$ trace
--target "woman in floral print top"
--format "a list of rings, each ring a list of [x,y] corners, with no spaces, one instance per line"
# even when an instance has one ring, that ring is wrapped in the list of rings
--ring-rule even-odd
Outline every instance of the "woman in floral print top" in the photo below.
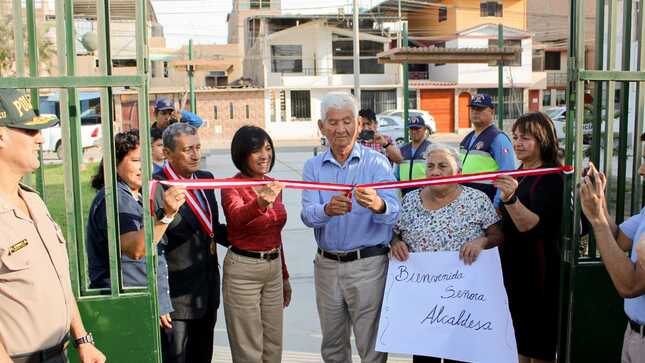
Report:
[[[467,264],[473,263],[483,249],[495,246],[502,240],[501,230],[498,224],[499,218],[489,198],[482,191],[456,184],[430,186],[410,192],[403,199],[400,218],[395,226],[391,246],[392,257],[405,262],[410,252],[443,251],[459,251],[461,259]],[[460,173],[461,162],[457,151],[453,148],[443,145],[431,144],[426,153],[426,177],[435,177],[455,175]],[[441,358],[414,356],[412,362],[440,362]]]

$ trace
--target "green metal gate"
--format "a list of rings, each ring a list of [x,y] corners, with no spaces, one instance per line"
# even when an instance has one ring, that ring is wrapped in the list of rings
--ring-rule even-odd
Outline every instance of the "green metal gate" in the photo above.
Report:
[[[22,38],[22,0],[13,0],[13,13],[17,77],[0,79],[0,88],[31,89],[32,104],[37,111],[39,107],[39,89],[58,89],[60,93],[62,136],[64,148],[64,181],[68,250],[73,290],[86,328],[93,333],[99,349],[103,351],[110,362],[160,362],[160,338],[155,273],[156,266],[152,238],[152,222],[149,203],[143,203],[145,212],[147,283],[147,287],[123,289],[121,281],[116,176],[113,137],[113,87],[129,87],[137,90],[140,134],[143,164],[143,185],[147,187],[151,172],[148,101],[148,67],[146,17],[146,0],[136,0],[136,52],[137,74],[133,76],[112,76],[110,48],[110,5],[108,0],[97,0],[98,56],[100,76],[77,76],[73,0],[56,0],[56,31],[59,77],[40,77],[38,67],[38,49],[34,0],[25,0],[28,38],[29,78],[24,75],[24,50]],[[83,210],[80,168],[82,162],[79,88],[100,88],[104,165],[109,247],[110,288],[102,290],[89,289],[87,254],[85,250],[84,219],[87,212]],[[36,184],[44,199],[47,192],[42,166],[36,174]],[[143,187],[144,201],[149,199],[149,189]],[[69,353],[72,359],[77,361],[77,353]]]
[[[575,175],[567,179],[565,195],[572,196],[564,199],[564,210],[573,212],[564,214],[562,247],[563,251],[562,287],[559,362],[619,362],[623,335],[626,325],[622,300],[615,290],[598,253],[593,236],[580,237],[580,208],[576,188],[587,158],[602,168],[608,179],[607,196],[611,214],[619,224],[627,216],[638,213],[642,205],[642,184],[638,175],[641,151],[640,135],[643,131],[645,88],[645,50],[641,43],[645,36],[643,20],[642,1],[638,10],[635,1],[624,0],[622,10],[622,64],[616,65],[616,58],[619,8],[616,0],[571,0],[568,75],[566,143],[566,163],[576,167]],[[595,30],[595,65],[589,69],[585,63],[586,45],[590,32]],[[632,20],[637,13],[636,37],[639,43],[636,65],[630,64],[632,45]],[[596,29],[585,30],[586,10],[594,5],[596,12]],[[630,84],[637,88],[637,95],[631,102],[629,95]],[[585,135],[584,123],[592,124],[592,133]],[[619,99],[616,100],[617,82],[620,82]],[[615,128],[614,117],[619,117],[619,125]],[[630,208],[627,212],[625,202],[629,201]],[[585,112],[585,103],[591,103]],[[630,113],[634,119],[630,123]]]

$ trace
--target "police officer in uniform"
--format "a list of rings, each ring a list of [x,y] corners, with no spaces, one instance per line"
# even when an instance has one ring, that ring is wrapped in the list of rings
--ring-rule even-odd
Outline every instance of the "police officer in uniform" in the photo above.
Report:
[[[477,94],[471,99],[469,117],[474,129],[460,142],[460,152],[462,160],[462,174],[468,174],[486,172],[492,172],[500,170],[515,170],[515,156],[510,138],[501,130],[494,125],[493,120],[494,107],[491,96],[484,94]],[[465,185],[481,190],[487,194],[496,207],[499,207],[499,192],[489,183],[479,182],[477,183],[469,183]]]
[[[400,150],[403,160],[398,166],[398,179],[401,181],[406,181],[426,178],[426,169],[425,154],[428,147],[431,143],[428,139],[428,129],[423,118],[418,116],[411,119],[408,126],[410,133],[411,142],[402,146]],[[418,188],[406,188],[401,190],[403,195]]]
[[[194,113],[184,110],[176,111],[173,102],[166,98],[163,97],[156,100],[154,110],[155,121],[151,126],[151,128],[160,128],[162,131],[170,125],[178,121],[181,122],[186,123],[198,129],[203,123],[203,119]]]
[[[85,330],[72,292],[66,245],[61,229],[53,220],[43,201],[36,192],[20,183],[21,178],[39,168],[38,151],[44,141],[40,131],[56,123],[57,119],[37,117],[31,105],[30,97],[13,89],[0,89],[0,181],[0,362],[29,363],[67,363],[66,348],[70,336],[77,347],[81,362],[103,363],[106,357],[95,348],[92,335]]]

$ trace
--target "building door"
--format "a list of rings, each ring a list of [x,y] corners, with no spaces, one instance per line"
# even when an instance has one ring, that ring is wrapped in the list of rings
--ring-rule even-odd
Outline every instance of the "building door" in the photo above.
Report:
[[[469,104],[471,97],[470,93],[464,92],[459,95],[458,103],[458,107],[459,121],[458,126],[460,129],[465,128],[471,128],[469,117]]]
[[[539,95],[540,91],[538,90],[529,90],[529,112],[534,112],[539,111],[540,107],[539,99]]]
[[[447,89],[445,90],[421,90],[421,109],[430,113],[435,119],[437,127],[437,132],[454,132],[454,89]]]

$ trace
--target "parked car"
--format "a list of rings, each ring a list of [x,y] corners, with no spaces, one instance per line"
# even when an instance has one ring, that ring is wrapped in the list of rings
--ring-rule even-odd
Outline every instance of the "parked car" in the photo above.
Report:
[[[387,116],[377,115],[377,120],[379,127],[379,132],[390,137],[394,141],[396,142],[397,146],[401,146],[404,142],[404,126],[403,122],[401,118],[396,116]],[[328,146],[328,142],[325,136],[321,136],[321,145],[324,149]]]
[[[566,137],[566,118],[567,108],[564,106],[557,106],[553,107],[548,107],[541,110],[550,117],[554,123],[558,140],[563,141]],[[583,144],[590,144],[593,130],[593,126],[591,121],[592,115],[591,109],[585,109],[585,122],[583,122]],[[602,118],[605,118],[604,114]],[[616,118],[615,122],[617,122]]]
[[[411,109],[407,112],[410,118],[421,116],[424,119],[425,123],[429,130],[431,134],[436,133],[437,129],[436,126],[436,122],[433,116],[429,112],[422,110],[415,109]],[[378,116],[395,116],[403,120],[403,110],[389,110],[379,114]]]
[[[378,115],[377,120],[379,127],[379,132],[390,137],[391,139],[395,141],[398,146],[401,146],[404,142],[404,125],[403,121],[400,117],[394,116],[386,116]]]
[[[101,143],[102,132],[100,112],[96,118],[96,112],[93,108],[87,110],[81,114],[81,138],[82,148],[84,149],[100,145]],[[59,159],[62,159],[64,154],[64,146],[62,143],[62,130],[60,122],[58,124],[50,128],[43,130],[42,134],[44,139],[43,150],[56,152]],[[42,115],[45,116],[57,117],[55,115]]]

